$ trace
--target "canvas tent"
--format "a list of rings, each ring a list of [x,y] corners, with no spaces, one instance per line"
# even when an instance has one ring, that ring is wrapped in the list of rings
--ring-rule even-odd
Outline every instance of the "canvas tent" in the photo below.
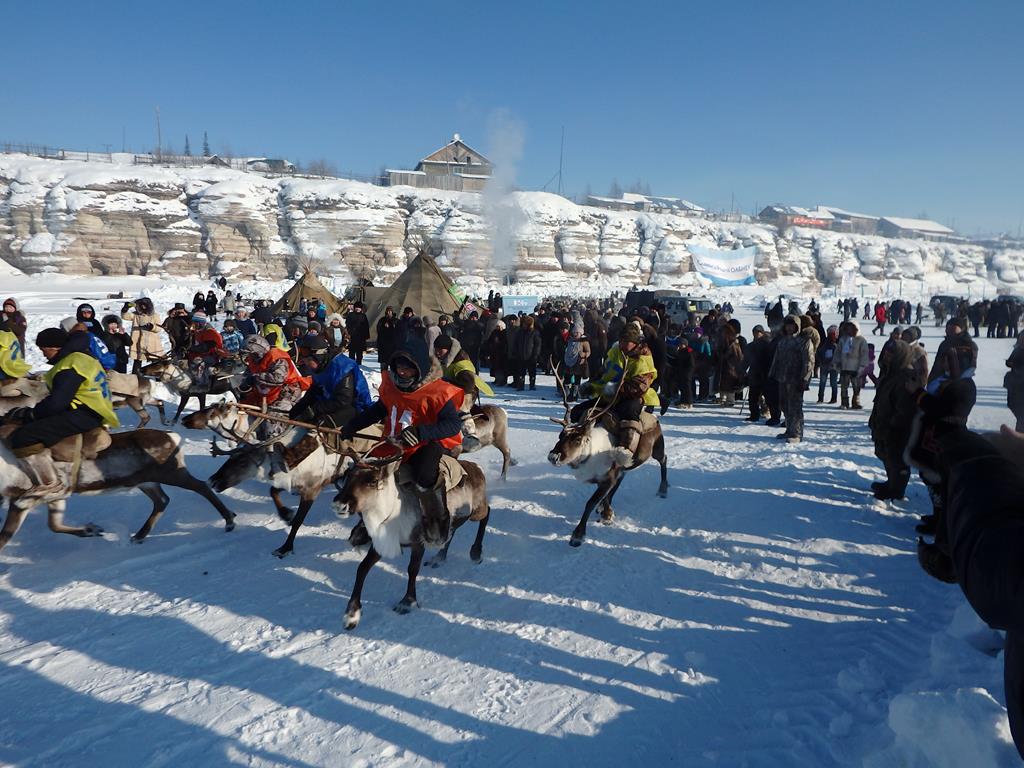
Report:
[[[366,310],[372,333],[375,337],[376,321],[384,314],[386,306],[391,306],[398,315],[406,306],[411,307],[419,317],[428,314],[435,319],[441,314],[456,315],[461,308],[463,301],[455,296],[461,293],[450,278],[444,274],[431,257],[421,251],[389,288],[367,295]]]
[[[325,287],[311,270],[306,270],[302,276],[273,306],[273,311],[275,315],[282,312],[297,312],[302,298],[311,298],[322,299],[327,308],[328,313],[341,312],[346,303]]]

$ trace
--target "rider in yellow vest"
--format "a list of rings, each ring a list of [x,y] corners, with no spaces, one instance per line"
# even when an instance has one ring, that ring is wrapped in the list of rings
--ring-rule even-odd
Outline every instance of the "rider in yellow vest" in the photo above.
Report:
[[[43,496],[61,487],[47,448],[70,436],[87,432],[102,426],[113,427],[120,426],[113,407],[105,372],[97,360],[89,354],[89,334],[82,332],[68,333],[60,328],[48,328],[37,334],[36,343],[53,367],[43,376],[50,394],[33,408],[19,408],[9,413],[5,420],[23,423],[11,435],[8,442],[16,455],[32,470],[35,485],[22,496]]]
[[[618,342],[609,349],[602,378],[589,382],[589,390],[594,398],[578,404],[571,410],[570,419],[576,423],[598,400],[602,408],[611,404],[610,412],[617,417],[619,426],[618,445],[635,454],[643,428],[640,419],[643,408],[660,406],[659,396],[650,386],[658,376],[652,357],[641,330],[633,323],[623,329]]]
[[[9,328],[6,322],[0,322],[0,383],[6,379],[17,379],[26,375],[32,367],[25,361],[24,351],[17,337]]]

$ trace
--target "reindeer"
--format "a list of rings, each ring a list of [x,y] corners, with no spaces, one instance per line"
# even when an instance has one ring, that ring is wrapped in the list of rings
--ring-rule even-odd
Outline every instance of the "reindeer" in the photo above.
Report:
[[[180,447],[181,437],[177,434],[147,429],[133,431],[109,434],[102,430],[94,430],[84,436],[78,459],[74,458],[76,437],[69,438],[50,448],[59,475],[63,477],[64,489],[44,498],[21,499],[21,494],[33,484],[19,461],[5,444],[0,441],[0,495],[11,500],[9,510],[0,535],[1,550],[18,531],[27,513],[39,503],[46,503],[49,513],[49,527],[53,532],[85,537],[102,536],[103,529],[91,522],[82,528],[64,524],[66,501],[73,494],[92,495],[138,488],[153,502],[153,509],[144,524],[130,539],[137,544],[145,539],[168,505],[169,499],[160,486],[168,485],[193,491],[207,499],[217,510],[225,521],[225,529],[228,533],[235,528],[234,515],[206,485],[188,472]]]
[[[360,513],[370,539],[370,548],[358,567],[356,579],[344,618],[345,629],[353,630],[361,620],[361,594],[367,574],[382,557],[398,557],[403,546],[411,549],[406,594],[393,608],[400,614],[406,614],[417,607],[416,580],[423,560],[425,545],[422,537],[420,505],[415,495],[400,486],[396,479],[403,455],[400,450],[383,457],[365,455],[348,469],[333,503],[336,513],[343,518]],[[445,500],[450,519],[448,540],[430,564],[435,568],[443,562],[455,531],[468,520],[478,521],[479,526],[469,555],[474,563],[482,563],[482,544],[490,513],[486,495],[486,480],[478,465],[468,461],[458,461],[465,474],[456,486],[446,493]]]
[[[504,409],[495,405],[484,405],[480,407],[481,414],[477,415],[470,413],[463,414],[463,421],[468,422],[463,431],[463,441],[461,445],[461,453],[466,454],[475,452],[489,446],[495,446],[503,456],[501,476],[501,480],[506,481],[509,465],[514,466],[517,462],[512,458],[508,443],[508,416]]]
[[[231,393],[237,397],[237,388],[240,384],[245,371],[231,372],[220,371],[213,374],[209,388],[202,392],[192,392],[193,380],[188,370],[168,356],[148,364],[139,369],[144,376],[153,377],[165,384],[172,393],[179,398],[179,404],[169,424],[173,425],[177,423],[189,400],[193,397],[198,398],[200,410],[206,409],[206,399],[208,395],[216,396]]]
[[[610,433],[600,422],[611,408],[611,404],[599,410],[597,401],[580,422],[570,423],[571,408],[568,402],[564,384],[555,366],[555,378],[562,396],[565,413],[561,419],[550,417],[551,421],[562,426],[558,439],[548,455],[549,461],[556,466],[569,465],[578,480],[597,485],[597,489],[587,502],[581,519],[570,537],[570,546],[579,547],[585,538],[588,519],[595,508],[599,508],[605,525],[615,520],[611,502],[626,473],[640,466],[652,457],[660,463],[661,479],[657,495],[662,498],[667,497],[668,483],[664,437],[657,421],[642,434],[635,456],[625,457],[623,449],[615,446]]]
[[[272,552],[275,557],[282,558],[292,554],[296,536],[315,500],[323,488],[340,476],[347,458],[359,456],[376,442],[380,427],[370,427],[367,433],[373,440],[357,437],[351,441],[340,441],[329,449],[321,434],[314,431],[292,428],[263,442],[253,442],[251,436],[253,432],[249,414],[229,403],[222,402],[188,415],[182,423],[189,429],[210,428],[216,435],[237,442],[237,447],[227,450],[220,448],[214,438],[211,454],[227,456],[227,460],[209,479],[214,490],[221,492],[253,477],[260,477],[271,483],[270,495],[281,520],[290,525],[289,535],[283,545]],[[283,475],[270,475],[270,454],[266,448],[276,443],[281,445],[286,459],[290,458],[296,463]],[[297,510],[293,510],[284,504],[280,496],[287,489],[301,496]]]
[[[152,392],[152,381],[142,376],[107,371],[108,381],[114,408],[131,407],[139,417],[139,422],[136,428],[144,428],[152,418],[145,407],[154,404],[160,413],[161,423],[166,424],[166,420],[163,401],[155,397]],[[48,395],[48,390],[44,382],[36,379],[24,378],[6,386],[0,394],[0,416],[18,407],[34,407]]]

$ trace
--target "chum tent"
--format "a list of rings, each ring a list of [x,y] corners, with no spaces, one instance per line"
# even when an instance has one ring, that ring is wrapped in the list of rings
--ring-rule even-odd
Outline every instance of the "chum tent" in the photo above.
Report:
[[[367,295],[366,310],[372,334],[375,338],[377,320],[384,315],[386,307],[391,306],[398,316],[406,306],[411,307],[417,316],[431,315],[435,320],[441,314],[456,315],[463,307],[464,295],[428,254],[420,252],[390,287]]]
[[[274,315],[284,311],[291,312],[297,312],[302,298],[308,298],[322,299],[329,313],[340,313],[346,305],[344,301],[333,294],[318,278],[312,271],[306,270],[293,286],[289,288],[273,306]]]

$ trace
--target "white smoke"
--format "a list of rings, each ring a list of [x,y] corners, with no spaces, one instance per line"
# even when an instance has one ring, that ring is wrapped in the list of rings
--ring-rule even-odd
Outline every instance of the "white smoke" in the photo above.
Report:
[[[482,193],[483,215],[486,221],[491,244],[491,269],[499,279],[514,272],[518,264],[518,253],[519,229],[527,218],[514,194],[518,164],[522,157],[524,141],[524,127],[521,121],[505,108],[493,111],[488,120],[488,156],[493,164],[492,175]]]

